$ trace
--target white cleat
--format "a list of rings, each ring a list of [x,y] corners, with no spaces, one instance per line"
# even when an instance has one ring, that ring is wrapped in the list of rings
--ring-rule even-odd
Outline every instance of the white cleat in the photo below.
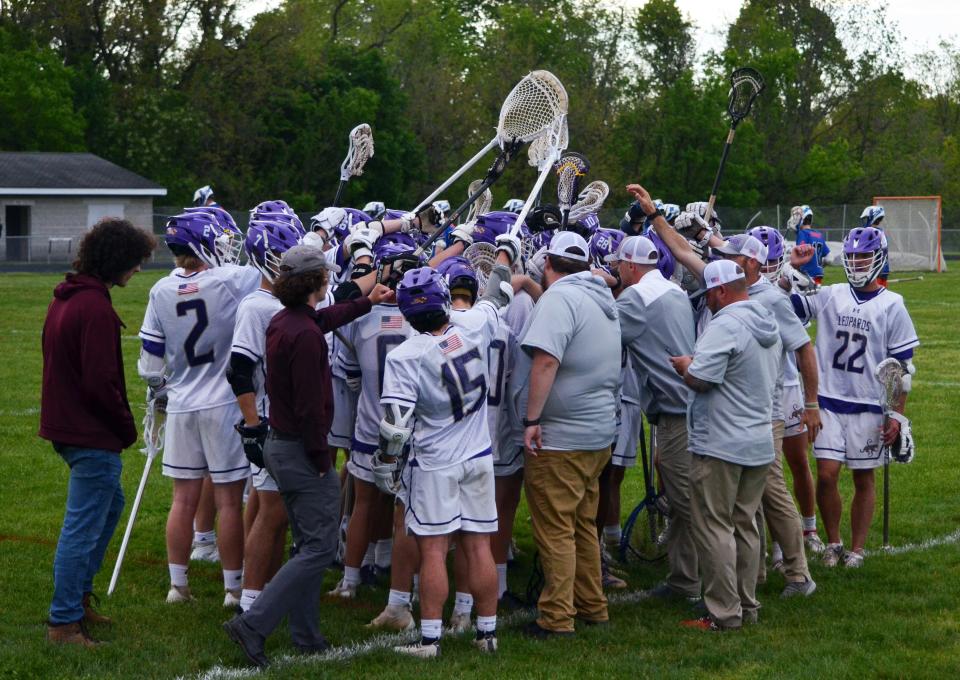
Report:
[[[329,591],[328,595],[345,599],[353,599],[356,597],[357,589],[357,584],[347,584],[343,578],[338,583],[336,587]]]
[[[845,568],[859,568],[863,566],[864,562],[864,556],[862,553],[854,551],[844,553],[843,558],[843,564]]]
[[[241,600],[241,589],[236,589],[234,590],[226,590],[223,602],[223,608],[235,609],[240,606]]]
[[[474,645],[483,653],[491,654],[496,653],[498,647],[497,642],[497,638],[495,632],[482,633],[478,631],[477,636],[473,642]]]
[[[402,605],[387,605],[383,611],[366,626],[368,628],[374,628],[401,632],[410,630],[415,627],[415,622],[410,607]]]
[[[199,543],[195,541],[192,544],[192,549],[190,557],[190,561],[202,561],[216,563],[220,561],[217,545],[215,542],[205,542]]]
[[[166,598],[166,604],[172,604],[192,602],[195,600],[191,593],[189,586],[173,586],[172,584]]]
[[[824,566],[833,568],[837,566],[844,554],[843,543],[831,543],[826,545],[824,552],[821,559]]]
[[[459,613],[455,612],[451,614],[448,626],[451,632],[455,634],[458,634],[466,632],[472,629],[472,626],[470,613]]]
[[[826,546],[817,533],[813,532],[804,535],[804,542],[807,550],[814,555],[822,555],[826,549]]]
[[[422,640],[405,645],[393,647],[394,651],[398,653],[420,658],[435,658],[440,656],[440,649],[439,640],[426,642]]]

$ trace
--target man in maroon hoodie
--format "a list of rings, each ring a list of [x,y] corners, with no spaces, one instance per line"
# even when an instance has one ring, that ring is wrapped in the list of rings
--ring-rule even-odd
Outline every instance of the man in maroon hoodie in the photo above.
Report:
[[[54,562],[54,594],[49,613],[47,638],[52,642],[94,646],[98,643],[87,633],[85,624],[111,622],[90,607],[93,579],[98,570],[125,503],[120,483],[122,465],[119,453],[138,439],[126,392],[120,337],[122,322],[112,307],[109,288],[126,284],[156,247],[154,238],[125,220],[104,218],[82,238],[72,272],[55,288],[43,329],[42,346],[44,359],[39,436],[50,441],[70,468],[66,510]]]

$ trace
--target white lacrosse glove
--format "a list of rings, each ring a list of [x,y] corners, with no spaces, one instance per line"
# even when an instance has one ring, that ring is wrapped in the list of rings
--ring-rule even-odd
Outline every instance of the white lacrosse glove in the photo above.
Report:
[[[386,456],[378,449],[374,454],[372,458],[371,470],[374,477],[375,484],[381,492],[391,495],[396,495],[400,487],[399,475],[400,467],[399,459],[395,458],[388,460]]]
[[[417,229],[417,225],[416,223],[417,217],[415,213],[411,212],[407,212],[400,218],[401,222],[401,233],[408,233]]]
[[[302,237],[301,242],[302,244],[322,250],[326,247],[328,240],[324,233],[322,230],[316,231],[309,232]]]
[[[344,241],[344,248],[353,260],[366,256],[372,258],[373,254],[372,249],[378,238],[376,231],[368,228],[363,228],[352,232]]]
[[[520,261],[522,253],[522,245],[520,239],[515,235],[511,233],[505,233],[495,237],[496,253],[504,252],[506,253],[512,265]]]
[[[790,216],[786,225],[786,229],[796,231],[799,224],[800,224],[802,217],[802,206],[792,206]]]
[[[368,222],[359,222],[351,226],[350,231],[352,233],[365,229],[375,234],[377,239],[383,236],[384,232],[384,229],[382,221],[376,220],[372,220]]]
[[[678,215],[673,225],[677,232],[689,239],[700,240],[698,238],[703,231],[710,233],[710,228],[706,221],[696,211],[685,210]]]
[[[815,293],[819,290],[820,286],[807,274],[793,267],[789,263],[785,263],[783,268],[782,277],[786,277],[790,284],[791,292],[801,295],[807,295]]]
[[[904,464],[910,463],[914,459],[915,453],[915,447],[910,420],[905,416],[896,412],[891,412],[887,414],[889,418],[896,420],[900,423],[900,431],[898,437],[889,448],[890,454],[893,461]]]
[[[328,207],[311,217],[310,224],[310,228],[312,232],[322,231],[325,236],[325,240],[328,241],[336,235],[336,229],[341,227],[344,223],[348,222],[348,217],[346,212],[342,208],[336,207]]]
[[[547,247],[542,247],[526,259],[526,274],[538,285],[542,285],[544,265],[546,260]]]
[[[475,223],[465,223],[457,226],[450,234],[450,244],[454,243],[458,241],[463,242],[465,247],[469,246],[473,244],[473,234],[475,227]]]

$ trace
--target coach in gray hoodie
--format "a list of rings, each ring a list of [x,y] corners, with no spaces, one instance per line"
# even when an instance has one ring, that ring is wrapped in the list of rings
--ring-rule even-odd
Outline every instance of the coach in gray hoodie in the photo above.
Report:
[[[589,248],[584,238],[572,232],[557,232],[549,245],[543,278],[546,290],[534,309],[520,345],[531,360],[528,396],[524,420],[525,487],[546,583],[538,602],[539,618],[528,627],[527,634],[537,638],[574,634],[574,616],[593,624],[608,620],[607,602],[602,590],[599,545],[595,524],[598,502],[598,478],[611,456],[610,446],[616,435],[616,403],[621,367],[620,330],[614,296],[603,281],[589,272]]]
[[[714,316],[696,343],[693,356],[673,357],[674,367],[696,394],[688,410],[689,447],[692,455],[690,478],[693,533],[699,556],[707,616],[683,624],[708,630],[740,628],[743,622],[756,622],[760,604],[755,598],[760,541],[755,515],[762,498],[768,466],[774,461],[774,444],[770,420],[782,349],[778,326],[772,313],[760,303],[749,299],[744,270],[732,261],[724,260],[709,263],[704,271],[707,302]]]

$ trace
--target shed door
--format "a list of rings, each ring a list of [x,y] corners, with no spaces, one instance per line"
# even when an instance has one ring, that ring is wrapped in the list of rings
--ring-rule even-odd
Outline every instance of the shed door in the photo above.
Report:
[[[6,240],[6,259],[12,261],[29,261],[30,235],[30,206],[20,206],[6,205],[4,213],[4,224]]]

